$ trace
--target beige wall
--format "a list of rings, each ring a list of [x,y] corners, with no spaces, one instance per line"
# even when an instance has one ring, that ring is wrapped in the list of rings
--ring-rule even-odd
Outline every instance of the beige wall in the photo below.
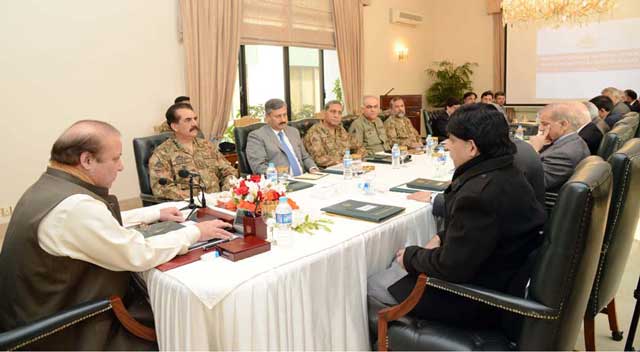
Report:
[[[178,41],[177,26],[178,5],[176,0],[135,1],[123,0],[102,1],[94,0],[73,0],[39,1],[3,1],[0,7],[0,40],[3,52],[0,56],[0,99],[3,109],[0,163],[4,170],[0,175],[0,207],[4,208],[15,204],[22,193],[46,167],[49,150],[56,137],[73,121],[84,118],[94,118],[110,122],[122,131],[124,169],[112,189],[122,199],[136,197],[139,192],[134,158],[131,144],[134,137],[152,134],[152,125],[158,123],[175,96],[184,94],[184,68],[182,44]],[[8,221],[6,217],[0,219],[0,223]]]
[[[385,93],[390,88],[395,88],[392,94],[423,94],[431,83],[424,70],[434,61],[451,60],[458,64],[468,61],[478,63],[473,79],[476,92],[493,88],[493,53],[492,16],[487,15],[486,2],[478,0],[371,0],[371,5],[364,8],[365,72],[365,93],[377,95]],[[424,23],[414,26],[390,23],[390,8],[395,8],[420,14],[425,18]],[[402,42],[409,50],[409,59],[405,62],[399,62],[394,52],[396,42]]]

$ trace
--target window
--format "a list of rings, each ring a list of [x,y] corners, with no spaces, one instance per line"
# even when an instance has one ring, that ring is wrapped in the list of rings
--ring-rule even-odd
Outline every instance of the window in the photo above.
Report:
[[[321,111],[325,102],[333,99],[342,100],[338,61],[336,51],[297,47],[287,47],[263,45],[241,45],[238,66],[238,80],[235,87],[236,91],[233,100],[233,119],[242,116],[264,117],[264,103],[271,98],[279,98],[286,101],[290,120],[294,120],[314,117],[315,113]]]

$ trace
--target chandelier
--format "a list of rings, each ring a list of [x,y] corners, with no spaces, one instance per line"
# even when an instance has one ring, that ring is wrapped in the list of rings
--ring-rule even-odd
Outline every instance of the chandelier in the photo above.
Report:
[[[582,24],[594,16],[610,13],[614,6],[616,0],[502,0],[501,5],[504,24],[513,25],[536,22],[557,27],[568,24]]]

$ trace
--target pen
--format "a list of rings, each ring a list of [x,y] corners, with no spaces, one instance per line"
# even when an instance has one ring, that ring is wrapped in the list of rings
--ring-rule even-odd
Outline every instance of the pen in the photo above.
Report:
[[[221,240],[213,241],[202,246],[202,249],[205,251],[210,250],[210,249],[215,247],[220,244],[231,241],[229,240],[231,239],[219,239]]]

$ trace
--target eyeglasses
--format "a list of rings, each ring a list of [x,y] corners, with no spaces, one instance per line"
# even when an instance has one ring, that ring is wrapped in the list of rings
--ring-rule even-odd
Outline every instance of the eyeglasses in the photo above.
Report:
[[[365,108],[368,109],[375,109],[379,108],[379,105],[366,105]]]

